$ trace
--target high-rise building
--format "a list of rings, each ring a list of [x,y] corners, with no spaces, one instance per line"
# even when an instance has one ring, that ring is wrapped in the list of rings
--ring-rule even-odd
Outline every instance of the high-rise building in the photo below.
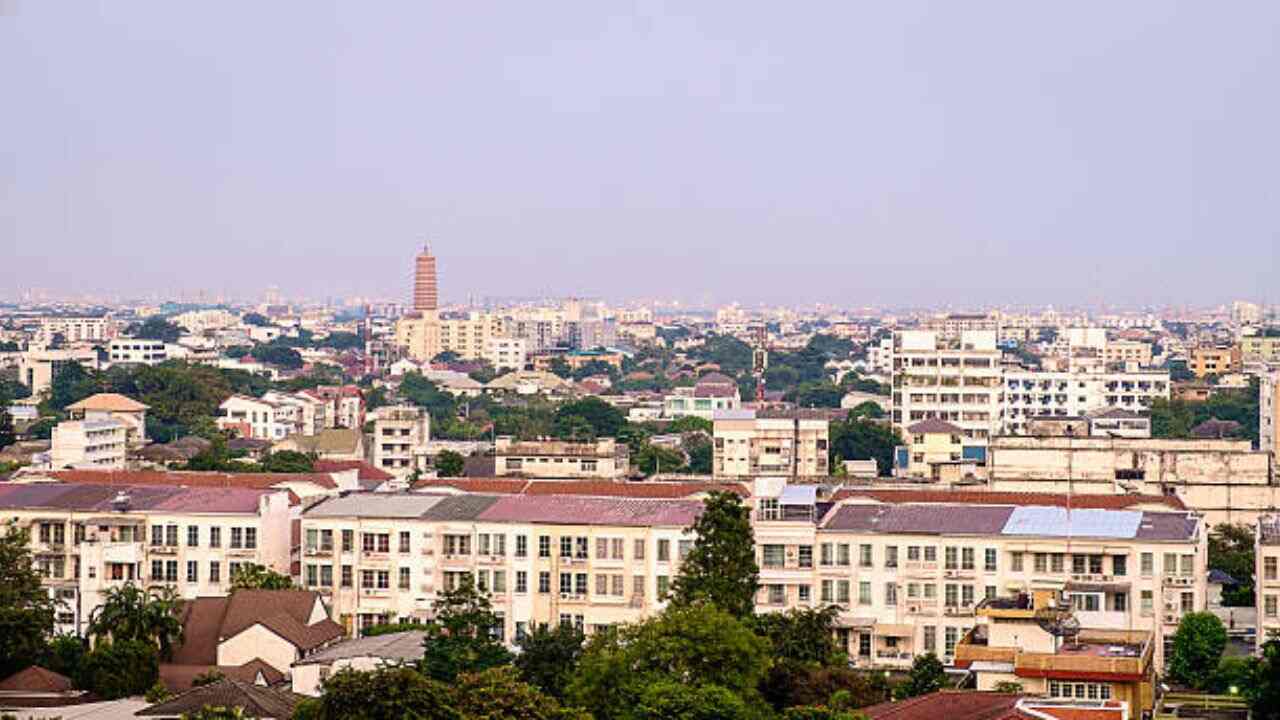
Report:
[[[434,311],[438,309],[438,293],[436,259],[430,252],[429,247],[424,246],[423,252],[416,256],[415,263],[414,310],[419,312],[428,311]]]

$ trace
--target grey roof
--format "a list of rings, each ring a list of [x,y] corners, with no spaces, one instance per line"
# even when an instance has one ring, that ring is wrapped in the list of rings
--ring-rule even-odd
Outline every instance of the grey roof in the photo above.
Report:
[[[1142,520],[1135,535],[1136,539],[1161,540],[1186,539],[1194,535],[1199,521],[1192,515],[1186,513],[1166,512],[1143,512]]]
[[[862,532],[920,534],[938,535],[942,534],[981,535],[999,534],[1014,508],[1007,506],[947,505],[913,505],[849,504],[837,507],[823,523],[823,529]]]
[[[1235,585],[1239,583],[1234,577],[1219,569],[1215,568],[1209,570],[1208,579],[1209,584],[1231,585]]]
[[[244,708],[246,717],[283,719],[290,718],[297,704],[306,697],[284,690],[257,686],[253,684],[231,679],[223,679],[208,685],[198,687],[167,700],[138,711],[136,716],[151,716],[172,717],[197,712],[206,706],[236,708]]]
[[[1138,511],[1121,510],[1077,509],[1069,511],[1065,508],[1030,506],[1015,509],[1003,530],[1004,535],[1026,535],[1058,537],[1134,538],[1143,514]]]
[[[328,664],[337,660],[364,657],[373,657],[393,661],[412,661],[422,658],[424,631],[406,631],[370,637],[366,637],[344,641],[309,656],[295,663],[295,665],[320,664]]]
[[[451,495],[407,492],[399,493],[355,492],[322,501],[303,513],[306,518],[366,517],[371,518],[399,518],[443,521],[475,519],[495,501],[496,497],[481,495]]]

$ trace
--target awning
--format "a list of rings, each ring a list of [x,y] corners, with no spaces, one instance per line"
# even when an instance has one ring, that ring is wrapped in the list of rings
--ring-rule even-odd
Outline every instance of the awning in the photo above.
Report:
[[[908,624],[899,624],[877,623],[874,627],[874,632],[878,635],[889,637],[912,637],[914,634],[914,625]]]
[[[973,661],[969,668],[971,671],[980,672],[991,672],[1014,673],[1014,665],[1011,663],[992,661]]]

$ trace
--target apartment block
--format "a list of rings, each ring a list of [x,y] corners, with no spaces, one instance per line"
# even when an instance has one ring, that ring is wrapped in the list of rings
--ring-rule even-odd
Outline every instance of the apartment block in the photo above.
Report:
[[[351,630],[393,620],[425,620],[439,591],[453,587],[467,575],[489,594],[500,620],[499,637],[511,644],[537,623],[572,623],[588,633],[615,624],[634,621],[660,610],[681,558],[692,548],[692,537],[685,531],[703,507],[699,501],[567,496],[517,496],[363,493],[328,499],[303,513],[302,585],[326,596],[338,620]]]
[[[1280,363],[1280,335],[1273,334],[1266,336],[1257,335],[1240,337],[1239,344],[1243,361],[1259,361],[1269,363]]]
[[[527,354],[526,341],[520,338],[504,337],[490,337],[486,342],[485,358],[496,371],[509,370],[521,370],[525,368],[527,361]]]
[[[138,338],[117,337],[111,340],[108,347],[108,359],[113,364],[135,364],[156,365],[169,359],[168,347],[164,341]]]
[[[290,554],[289,496],[286,491],[222,487],[139,486],[65,483],[31,483],[0,485],[0,510],[30,532],[35,563],[51,596],[61,601],[57,617],[57,631],[83,633],[91,613],[101,604],[107,590],[131,583],[142,586],[167,585],[187,599],[228,593],[231,574],[243,564],[254,562],[288,574]]]
[[[131,446],[143,445],[146,441],[146,413],[148,406],[124,395],[113,393],[99,393],[67,406],[68,416],[73,420],[118,420],[126,426],[126,441]]]
[[[663,418],[674,419],[686,416],[693,416],[712,421],[717,413],[741,409],[740,393],[736,383],[733,379],[720,373],[713,372],[701,377],[694,386],[677,387],[664,397]]]
[[[1188,367],[1198,379],[1211,375],[1217,376],[1239,371],[1242,364],[1242,356],[1240,346],[1199,347],[1191,349]]]
[[[220,415],[214,420],[219,428],[237,431],[240,437],[278,441],[293,435],[311,436],[328,426],[329,403],[309,392],[289,393],[269,391],[259,398],[243,395],[232,395],[219,406]]]
[[[98,343],[110,339],[116,331],[116,323],[108,317],[49,317],[40,319],[39,339],[44,343],[51,342],[55,336],[60,336],[68,343]]]
[[[1257,619],[1256,646],[1257,652],[1261,653],[1263,644],[1269,640],[1275,633],[1280,633],[1280,515],[1266,514],[1258,518],[1255,525],[1255,596]]]
[[[1116,364],[1135,363],[1140,367],[1149,367],[1152,363],[1153,350],[1151,342],[1128,340],[1109,340],[1102,350],[1102,360],[1108,364]]]
[[[89,350],[56,349],[52,350],[29,350],[23,354],[19,360],[19,382],[27,386],[33,395],[39,395],[48,391],[54,378],[66,367],[72,364],[79,364],[87,368],[97,369],[98,365],[97,351]]]
[[[1137,411],[1146,410],[1156,398],[1169,399],[1172,390],[1168,371],[1110,372],[1050,372],[1027,370],[1005,370],[1003,377],[1003,433],[1008,434],[1027,434],[1027,422],[1036,417],[1079,417],[1101,409],[1116,408]]]
[[[999,433],[1003,425],[1001,401],[1002,389],[1001,351],[996,347],[996,334],[992,331],[969,330],[960,332],[959,338],[947,338],[933,331],[900,331],[894,334],[892,421],[901,432],[914,423],[933,418],[947,421],[960,427],[966,438],[983,443],[992,435]]]
[[[620,479],[625,477],[629,468],[629,450],[627,444],[618,442],[613,438],[600,438],[592,441],[578,442],[553,440],[531,441],[518,441],[508,436],[495,439],[495,474],[499,476],[519,476],[535,478],[591,478]]]
[[[1163,664],[1163,641],[1173,633],[1183,615],[1206,607],[1207,543],[1203,520],[1159,497],[1121,498],[1073,507],[1067,496],[972,492],[840,492],[820,502],[812,486],[784,486],[781,490],[757,488],[754,525],[761,569],[760,611],[781,611],[793,607],[838,605],[838,640],[856,666],[868,668],[906,668],[918,654],[934,653],[949,663],[957,659],[957,644],[974,628],[981,601],[1047,588],[1061,594],[1081,628],[1144,631],[1155,637],[1155,662]]]
[[[504,319],[494,314],[472,312],[463,317],[442,317],[435,311],[425,311],[400,319],[396,326],[396,342],[406,348],[409,356],[420,361],[428,361],[443,352],[452,352],[465,359],[483,359],[487,356],[488,343],[491,338],[506,337]]]
[[[375,467],[403,478],[428,468],[427,450],[430,437],[430,416],[419,407],[402,405],[377,408],[374,412],[374,424],[371,451],[372,463]]]
[[[762,475],[796,477],[826,477],[829,473],[829,423],[825,415],[802,411],[742,410],[716,412],[713,424],[713,475],[718,478],[747,478]]]
[[[92,420],[69,420],[58,423],[52,430],[50,456],[50,469],[82,468],[121,469],[125,467],[128,431],[128,426],[123,421],[112,419],[96,419]]]

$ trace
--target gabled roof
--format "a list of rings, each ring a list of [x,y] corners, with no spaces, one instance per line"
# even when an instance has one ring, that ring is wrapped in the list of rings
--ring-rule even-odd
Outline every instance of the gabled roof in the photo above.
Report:
[[[183,604],[184,641],[173,653],[173,663],[179,665],[216,665],[218,644],[256,625],[261,625],[304,652],[314,649],[343,636],[345,632],[341,625],[328,618],[308,625],[315,603],[320,600],[317,593],[305,590],[263,590],[245,589],[224,597],[201,597]]]
[[[358,451],[363,441],[363,435],[358,429],[338,428],[325,428],[312,435],[293,434],[285,438],[282,443],[294,443],[302,452],[319,454],[323,453],[344,454],[350,455]]]
[[[138,470],[61,470],[44,473],[48,477],[65,482],[108,485],[156,485],[184,487],[231,487],[267,489],[289,482],[299,482],[310,483],[326,489],[337,488],[336,482],[329,474],[320,472],[308,473],[238,473]]]
[[[1166,506],[1173,510],[1185,510],[1186,506],[1178,497],[1171,495],[1093,494],[1065,494],[972,490],[882,489],[853,487],[838,489],[831,498],[833,502],[857,498],[864,498],[883,503],[947,503],[983,505],[1052,506],[1085,509],[1125,509],[1143,506]]]
[[[319,664],[328,664],[341,659],[369,657],[393,661],[413,661],[421,658],[423,654],[423,640],[426,633],[422,631],[411,630],[402,632],[345,640],[308,656],[294,665]]]
[[[914,434],[946,433],[947,434],[963,434],[963,429],[953,424],[937,418],[930,418],[925,420],[921,421],[907,427],[908,432]]]
[[[62,675],[42,667],[33,665],[10,676],[0,682],[0,692],[21,692],[62,693],[74,690],[74,685],[70,679]]]
[[[948,720],[1011,720],[1024,718],[1015,708],[1022,696],[1015,694],[970,691],[966,692],[941,691],[904,700],[884,703],[863,708],[859,711],[872,720],[938,720],[944,718]]]
[[[246,717],[283,719],[291,717],[296,707],[305,697],[291,692],[260,686],[239,680],[227,678],[211,684],[191,689],[168,700],[137,711],[136,716],[175,717],[197,712],[207,706],[234,708],[244,708]]]
[[[227,678],[257,685],[274,686],[285,680],[285,673],[260,659],[256,658],[238,666],[192,665],[182,665],[162,663],[159,668],[159,679],[171,693],[180,693],[192,689],[195,678],[215,671]]]
[[[394,475],[378,468],[365,461],[359,460],[336,460],[318,459],[313,462],[313,469],[317,472],[325,473],[342,472],[353,469],[358,470],[357,479],[363,481],[385,481],[395,479]]]
[[[11,482],[0,485],[0,509],[22,509],[43,508],[63,510],[118,512],[114,501],[122,494],[128,498],[128,511],[138,511],[258,514],[262,497],[278,491],[233,487],[194,487],[115,485],[51,482],[16,483]]]
[[[99,393],[67,406],[66,410],[75,411],[90,411],[138,412],[149,409],[149,406],[121,394],[115,393]]]

